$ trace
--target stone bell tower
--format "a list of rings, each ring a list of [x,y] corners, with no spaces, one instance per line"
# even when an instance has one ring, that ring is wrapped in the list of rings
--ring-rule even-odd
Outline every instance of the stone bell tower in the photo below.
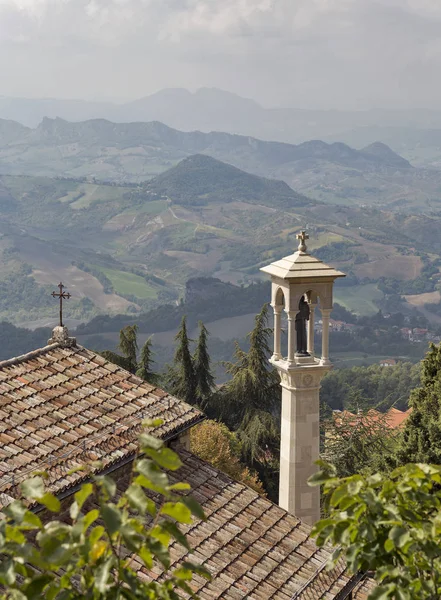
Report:
[[[319,393],[321,381],[324,375],[332,366],[329,357],[329,321],[333,303],[333,286],[335,279],[346,275],[310,255],[305,243],[309,236],[303,231],[297,237],[299,241],[298,252],[260,269],[271,276],[272,286],[272,305],[274,312],[274,351],[270,361],[279,371],[282,389],[280,473],[279,505],[312,526],[320,517],[320,488],[308,486],[307,480],[317,469],[315,462],[319,457]],[[322,319],[322,342],[321,355],[316,356],[314,345],[314,319],[316,306],[320,308]],[[287,316],[288,342],[286,351],[283,356],[281,340],[283,309]]]

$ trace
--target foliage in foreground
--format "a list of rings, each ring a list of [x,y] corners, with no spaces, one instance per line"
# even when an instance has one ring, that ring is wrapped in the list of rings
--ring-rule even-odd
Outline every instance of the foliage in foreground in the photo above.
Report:
[[[185,561],[177,568],[170,568],[169,544],[174,540],[188,551],[190,547],[179,525],[192,523],[193,517],[204,518],[202,508],[189,496],[175,494],[189,491],[189,485],[184,483],[170,484],[164,469],[175,471],[181,466],[179,456],[151,435],[141,434],[140,445],[143,455],[135,461],[129,487],[119,496],[114,480],[105,475],[93,476],[91,483],[85,483],[75,495],[69,510],[70,523],[60,521],[61,506],[59,500],[45,489],[43,477],[38,476],[24,482],[21,487],[24,500],[16,500],[3,510],[4,517],[0,522],[0,584],[6,589],[0,596],[4,600],[36,600],[42,598],[50,600],[120,600],[151,599],[178,600],[177,588],[183,590],[194,598],[190,585],[194,572],[209,578],[207,571],[198,565]],[[158,567],[165,572],[164,581],[158,582],[138,577],[136,564],[140,564],[147,570]],[[37,510],[29,510],[29,504],[37,503],[55,516],[44,523]],[[154,492],[162,499],[156,505],[146,492]]]
[[[323,485],[325,511],[329,516],[316,524],[312,532],[319,547],[328,542],[336,548],[331,559],[333,565],[342,556],[353,573],[373,571],[378,587],[369,595],[369,600],[433,600],[441,598],[441,467],[424,464],[409,464],[394,471],[388,476],[376,474],[366,478],[356,475],[342,479],[335,477],[335,470],[328,463],[321,463],[321,470],[310,479],[311,485]]]

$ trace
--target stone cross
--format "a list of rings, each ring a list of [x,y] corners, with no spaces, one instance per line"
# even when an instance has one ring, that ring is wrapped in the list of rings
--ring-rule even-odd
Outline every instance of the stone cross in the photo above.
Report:
[[[60,306],[59,312],[60,320],[59,326],[63,328],[63,316],[62,312],[63,308],[63,300],[68,300],[71,296],[71,294],[63,291],[65,286],[60,282],[57,287],[59,288],[59,292],[58,293],[54,291],[53,291],[51,295],[55,298],[59,298]]]
[[[309,235],[304,231],[300,231],[302,232],[295,237],[299,240],[298,252],[306,252],[307,247],[306,246],[305,242],[309,239]]]

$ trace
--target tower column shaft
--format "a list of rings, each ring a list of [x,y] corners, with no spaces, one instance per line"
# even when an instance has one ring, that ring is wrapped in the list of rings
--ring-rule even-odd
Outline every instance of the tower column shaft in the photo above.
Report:
[[[327,370],[316,366],[311,368],[305,367],[296,367],[295,372],[281,372],[282,384],[281,441],[279,497],[279,505],[305,522],[311,525],[320,519],[320,487],[309,487],[308,482],[309,477],[315,473],[318,467],[315,463],[319,458],[320,439],[319,420],[319,398],[320,380]]]
[[[281,351],[281,307],[275,306],[274,309],[274,347],[273,360],[279,360],[282,358]]]
[[[308,343],[307,350],[309,354],[314,355],[314,324],[315,304],[311,304],[309,305],[310,309],[310,315],[308,323]]]
[[[287,359],[289,364],[294,364],[295,348],[295,313],[291,312],[288,312],[288,355]]]
[[[321,309],[322,315],[322,349],[321,364],[326,365],[330,365],[329,354],[329,324],[331,309]]]

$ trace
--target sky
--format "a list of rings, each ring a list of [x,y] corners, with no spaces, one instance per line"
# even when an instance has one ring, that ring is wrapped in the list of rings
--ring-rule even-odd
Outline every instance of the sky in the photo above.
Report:
[[[192,90],[202,87],[217,87],[254,99],[267,106],[331,109],[408,108],[440,108],[441,97],[441,0],[0,0],[0,95],[7,96],[129,100],[145,96],[165,87],[182,87]]]

